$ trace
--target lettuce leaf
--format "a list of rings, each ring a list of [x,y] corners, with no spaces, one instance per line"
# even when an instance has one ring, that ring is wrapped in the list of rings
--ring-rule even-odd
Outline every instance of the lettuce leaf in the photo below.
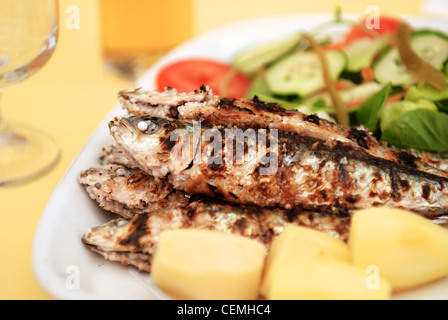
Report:
[[[382,133],[381,140],[385,141],[397,147],[421,150],[438,153],[443,153],[448,152],[448,114],[437,111],[426,109],[414,109],[406,112],[402,114],[388,125]]]
[[[357,117],[358,123],[365,126],[370,132],[375,133],[378,127],[381,112],[385,104],[386,100],[390,93],[391,89],[391,83],[388,83],[379,91],[374,94],[363,103],[360,107],[357,113]]]
[[[442,91],[437,89],[430,85],[423,83],[421,83],[416,86],[410,87],[408,92],[406,95],[405,100],[410,101],[428,100],[433,101],[438,101],[448,99],[448,88]],[[445,77],[445,79],[448,84],[448,77]]]

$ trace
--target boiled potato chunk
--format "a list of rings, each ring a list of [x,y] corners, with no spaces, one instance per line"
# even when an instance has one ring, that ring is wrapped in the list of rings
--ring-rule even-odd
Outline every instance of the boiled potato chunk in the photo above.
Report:
[[[272,285],[273,274],[277,272],[276,265],[280,260],[289,259],[296,257],[309,257],[335,259],[342,261],[349,262],[351,258],[349,249],[347,244],[342,241],[324,233],[310,228],[298,226],[286,226],[279,236],[273,240],[266,263],[261,290],[261,295],[266,296],[270,286]]]
[[[214,231],[193,229],[167,230],[161,234],[156,252],[154,256],[152,267],[152,278],[158,286],[173,298],[191,300],[254,299],[258,298],[262,273],[266,255],[266,250],[263,245],[253,240],[239,236]]]
[[[388,208],[371,208],[356,212],[352,219],[349,240],[349,245],[352,255],[353,263],[362,268],[370,266],[376,266],[382,277],[390,281],[394,290],[402,290],[415,287],[448,275],[448,230],[431,222],[427,219],[414,213],[404,210]]]
[[[391,298],[391,285],[386,281],[349,263],[331,259],[301,258],[282,259],[277,265],[275,272],[272,276],[272,283],[267,293],[267,298],[271,300],[363,300],[386,300]]]

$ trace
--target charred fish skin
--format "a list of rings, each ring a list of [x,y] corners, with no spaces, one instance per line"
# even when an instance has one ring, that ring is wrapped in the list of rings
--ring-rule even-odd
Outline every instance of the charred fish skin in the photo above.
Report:
[[[96,201],[101,208],[105,210],[119,215],[125,218],[130,218],[137,214],[146,213],[170,206],[185,206],[191,201],[191,197],[180,191],[174,190],[173,186],[164,179],[158,179],[146,174],[138,168],[131,168],[117,164],[110,164],[91,168],[81,172],[78,179],[79,183],[83,186],[90,198]]]
[[[104,259],[120,263],[127,266],[132,266],[143,272],[151,272],[151,267],[149,262],[152,258],[152,254],[150,254],[136,250],[135,246],[126,246],[114,235],[119,233],[122,237],[126,237],[126,234],[129,234],[134,226],[129,221],[124,218],[118,218],[100,226],[91,228],[86,231],[82,237],[81,240],[90,250],[102,256]]]
[[[210,88],[203,85],[200,89],[189,93],[180,93],[174,88],[166,88],[165,92],[153,91],[143,91],[139,89],[131,90],[123,90],[118,93],[118,98],[123,108],[132,114],[137,115],[151,115],[157,117],[161,117],[175,119],[179,118],[179,112],[178,107],[186,105],[194,106],[200,108],[205,108],[211,103],[213,105],[219,101],[219,97],[215,96]]]
[[[168,88],[164,91],[123,90],[119,94],[119,100],[124,108],[131,114],[139,116],[146,115],[184,120],[194,120],[209,124],[226,125],[233,125],[241,127],[268,128],[297,133],[328,141],[338,141],[366,151],[369,154],[430,173],[448,178],[448,161],[435,161],[427,162],[428,154],[425,159],[413,153],[393,149],[380,142],[370,133],[362,128],[344,127],[314,115],[307,115],[294,110],[285,110],[279,104],[262,102],[256,96],[252,99],[237,99],[220,98],[214,94],[209,87],[201,87],[200,89],[190,93],[178,93],[174,88]]]
[[[349,218],[333,216],[317,212],[295,211],[249,207],[238,207],[222,204],[209,204],[198,201],[193,203],[187,208],[168,208],[157,210],[151,213],[139,214],[130,219],[119,218],[100,226],[94,227],[86,231],[82,238],[82,242],[91,250],[101,255],[108,260],[135,267],[139,270],[145,272],[151,272],[151,262],[156,249],[159,237],[164,230],[189,228],[213,230],[219,232],[240,235],[258,241],[264,245],[268,251],[273,239],[280,234],[286,225],[295,225],[313,228],[345,242],[348,240],[349,226]]]
[[[176,229],[183,225],[182,216],[179,210],[175,209],[161,209],[161,211],[156,211],[152,214],[138,214],[134,216],[131,220],[120,218],[109,222],[104,225],[88,229],[82,238],[82,242],[91,250],[102,255],[106,259],[119,262],[125,265],[131,265],[137,267],[139,271],[150,272],[150,261],[155,251],[157,244],[158,236],[162,230],[171,228]]]
[[[175,141],[168,146],[164,142],[170,139],[170,134],[177,129],[184,129],[190,136],[190,141],[195,141],[193,123],[186,121],[172,121],[167,125],[168,120],[145,116],[116,118],[110,123],[111,133],[121,147],[126,150],[131,160],[144,171],[156,176],[168,176],[174,187],[190,194],[200,194],[217,198],[236,204],[251,204],[264,207],[273,207],[278,206],[285,209],[305,209],[339,213],[347,213],[353,210],[382,206],[405,208],[431,218],[448,213],[448,179],[422,171],[391,161],[373,156],[364,150],[347,145],[339,141],[331,142],[279,130],[275,149],[271,146],[265,149],[262,155],[242,164],[229,163],[224,160],[217,166],[207,150],[211,143],[200,139],[196,149],[190,150],[188,160],[179,164],[173,163],[170,153],[181,142]],[[272,174],[260,176],[260,169],[267,165],[261,159],[277,154],[277,166]],[[153,127],[163,126],[166,130],[157,130],[153,132],[140,131],[135,125],[142,121],[153,123]],[[203,162],[195,163],[194,154],[200,154]],[[266,140],[271,141],[271,132],[266,130]],[[211,127],[201,126],[201,134]],[[225,139],[222,139],[222,150],[226,150]],[[221,136],[225,135],[225,129],[220,128]],[[249,150],[245,150],[244,156],[248,155]]]

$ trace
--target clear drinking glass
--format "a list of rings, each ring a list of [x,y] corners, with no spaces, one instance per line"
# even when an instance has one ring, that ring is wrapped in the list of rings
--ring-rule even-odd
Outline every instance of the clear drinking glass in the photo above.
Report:
[[[132,80],[136,80],[156,61],[175,47],[193,36],[193,20],[194,0],[99,0],[101,23],[103,54],[107,67]]]
[[[58,38],[59,19],[58,0],[0,0],[0,91],[11,85],[22,81],[29,77],[42,68],[50,58],[55,50]],[[59,158],[59,149],[48,135],[31,128],[5,123],[0,115],[0,186],[27,180],[44,172],[53,166]]]

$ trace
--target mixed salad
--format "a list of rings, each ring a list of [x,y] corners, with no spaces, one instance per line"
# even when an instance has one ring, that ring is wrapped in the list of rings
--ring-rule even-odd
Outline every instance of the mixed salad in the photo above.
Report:
[[[285,109],[295,109],[307,113],[316,113],[320,116],[344,125],[364,126],[379,139],[397,147],[419,150],[443,154],[448,152],[448,35],[442,31],[424,28],[416,28],[398,18],[380,17],[379,29],[367,29],[365,20],[349,21],[337,15],[334,21],[330,21],[307,33],[302,33],[243,49],[234,56],[231,63],[202,59],[188,59],[176,62],[162,69],[157,78],[158,89],[162,90],[167,86],[175,87],[180,91],[191,91],[203,84],[208,84],[216,94],[230,98],[252,98],[256,95],[262,101],[280,103]],[[342,35],[330,32],[331,28],[342,24],[348,25],[347,31]]]

